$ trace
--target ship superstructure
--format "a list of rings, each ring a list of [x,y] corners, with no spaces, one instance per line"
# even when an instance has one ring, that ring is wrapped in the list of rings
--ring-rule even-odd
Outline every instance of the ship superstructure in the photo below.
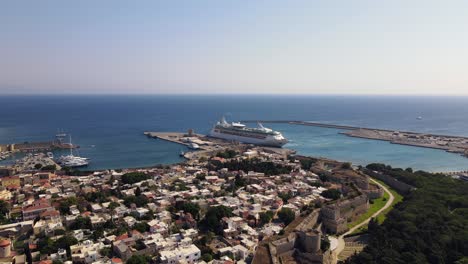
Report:
[[[279,132],[265,127],[259,122],[257,128],[251,128],[241,123],[237,122],[228,123],[224,117],[219,121],[217,122],[210,132],[210,136],[212,137],[252,144],[259,145],[277,147],[281,147],[289,141]]]

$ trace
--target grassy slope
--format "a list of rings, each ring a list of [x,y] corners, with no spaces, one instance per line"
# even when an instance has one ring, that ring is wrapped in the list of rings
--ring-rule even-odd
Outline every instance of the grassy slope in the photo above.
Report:
[[[351,228],[362,222],[383,207],[386,203],[389,198],[389,194],[386,192],[384,192],[384,196],[380,198],[374,200],[374,204],[370,204],[369,210],[364,214],[360,216],[357,220],[353,222],[348,224],[348,228]],[[378,223],[383,223],[384,219],[385,221],[386,214],[392,210],[395,204],[396,204],[403,200],[403,196],[398,193],[393,189],[383,182],[379,180],[372,178],[386,187],[394,196],[394,200],[390,206],[377,216]],[[363,232],[367,230],[367,225],[366,224],[352,233],[358,233]]]
[[[390,187],[388,185],[381,181],[376,179],[373,180],[375,180],[386,187],[393,195],[394,196],[394,200],[391,205],[391,206],[384,210],[382,213],[377,216],[378,223],[381,224],[385,219],[387,214],[393,209],[394,205],[402,201],[403,200],[403,196]]]

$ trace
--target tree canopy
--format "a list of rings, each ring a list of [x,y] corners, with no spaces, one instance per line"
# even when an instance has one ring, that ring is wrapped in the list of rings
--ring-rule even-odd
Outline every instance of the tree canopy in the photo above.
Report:
[[[341,193],[340,190],[336,189],[329,189],[322,192],[321,195],[322,196],[329,199],[336,200],[340,198],[341,197]]]
[[[146,264],[151,262],[151,257],[144,255],[132,255],[127,261],[126,263],[129,264]]]
[[[379,226],[374,220],[369,223],[368,230],[370,237],[369,245],[359,254],[347,260],[346,263],[455,263],[460,261],[468,255],[468,183],[440,174],[433,174],[421,171],[412,172],[412,170],[395,169],[383,164],[371,164],[366,168],[386,174],[408,184],[412,185],[417,188],[407,195],[401,203],[397,204],[387,216],[386,220]]]
[[[216,161],[211,161],[209,168],[215,170],[219,170],[223,168],[227,168],[231,171],[237,171],[241,170],[245,172],[252,171],[263,173],[266,175],[274,175],[287,174],[293,169],[288,166],[284,166],[268,161],[261,161],[255,158],[254,159],[238,160],[231,160],[227,162],[223,163]]]
[[[146,180],[151,178],[151,176],[145,173],[139,172],[131,172],[123,175],[122,175],[121,181],[125,184],[132,184]]]
[[[278,214],[278,218],[279,217],[281,221],[283,221],[285,225],[289,225],[295,218],[295,214],[294,211],[289,208],[282,208]]]
[[[219,233],[222,227],[220,221],[223,217],[229,217],[233,216],[232,209],[228,207],[221,205],[220,206],[210,207],[208,210],[202,223],[205,228],[216,233]]]

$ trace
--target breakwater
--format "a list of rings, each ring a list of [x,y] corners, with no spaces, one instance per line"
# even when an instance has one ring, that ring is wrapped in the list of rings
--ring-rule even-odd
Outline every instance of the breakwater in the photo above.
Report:
[[[410,131],[393,130],[343,125],[335,124],[313,122],[292,120],[245,120],[241,122],[250,123],[258,122],[263,123],[278,123],[311,126],[347,130],[339,133],[352,137],[376,140],[387,141],[393,144],[407,145],[410,146],[437,149],[453,153],[458,153],[468,158],[468,137],[447,135],[425,133],[421,133]]]

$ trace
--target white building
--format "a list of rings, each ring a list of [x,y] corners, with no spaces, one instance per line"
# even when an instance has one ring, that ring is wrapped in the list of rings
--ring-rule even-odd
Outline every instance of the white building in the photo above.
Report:
[[[190,263],[194,263],[198,261],[200,259],[201,255],[201,251],[193,244],[187,247],[181,247],[174,249],[176,250],[168,251],[161,251],[160,254],[160,259],[163,264],[175,264],[181,262]]]
[[[87,240],[82,243],[76,245],[70,246],[72,257],[73,262],[79,262],[92,263],[97,261],[101,257],[99,253],[100,250],[105,247],[104,244],[100,243],[94,243],[89,240]]]

